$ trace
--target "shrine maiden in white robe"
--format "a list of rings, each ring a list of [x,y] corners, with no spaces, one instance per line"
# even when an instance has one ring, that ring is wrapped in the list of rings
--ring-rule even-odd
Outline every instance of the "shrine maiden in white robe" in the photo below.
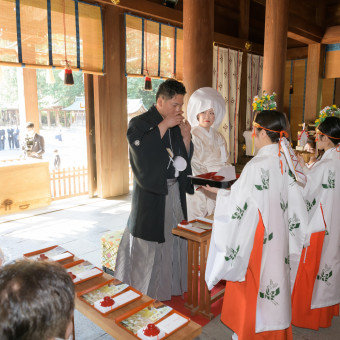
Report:
[[[307,178],[307,184],[304,191],[306,202],[309,208],[309,223],[311,229],[321,225],[326,229],[318,273],[314,285],[312,298],[311,309],[331,306],[340,303],[340,199],[340,151],[338,145],[338,149],[334,148],[327,150],[319,161],[318,161],[310,168],[305,171]]]
[[[286,329],[290,326],[291,318],[291,290],[294,283],[302,249],[307,233],[307,210],[302,195],[302,188],[295,178],[283,154],[279,157],[279,144],[271,144],[261,148],[253,159],[247,163],[240,177],[230,190],[218,190],[217,200],[212,234],[206,269],[206,283],[210,289],[222,279],[233,281],[244,281],[253,245],[255,232],[259,221],[259,212],[261,213],[265,229],[264,233],[259,290],[257,295],[256,316],[256,333],[265,331]]]
[[[193,175],[198,175],[210,172],[216,172],[228,164],[228,153],[225,139],[215,128],[211,127],[209,132],[204,128],[200,126],[192,127],[192,141],[194,145],[194,151],[191,163]],[[206,191],[204,192],[197,190],[194,195],[187,195],[187,201],[188,219],[191,220],[195,218],[210,215],[214,212],[215,204],[214,195]]]

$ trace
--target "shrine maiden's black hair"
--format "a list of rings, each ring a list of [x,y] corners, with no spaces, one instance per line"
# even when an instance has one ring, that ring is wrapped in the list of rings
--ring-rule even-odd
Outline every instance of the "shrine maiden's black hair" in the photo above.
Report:
[[[340,138],[340,118],[336,117],[328,117],[317,127],[320,131],[328,136],[338,138]],[[329,138],[335,146],[336,145],[340,142],[340,140],[339,139]]]
[[[274,132],[266,130],[265,130],[268,136],[272,142],[279,142],[280,137],[280,133],[279,132],[283,130],[289,133],[290,132],[285,129],[287,129],[286,118],[284,114],[282,112],[274,110],[263,110],[257,114],[254,121],[264,128],[272,130],[278,132]],[[261,128],[257,128],[258,130],[262,130]]]

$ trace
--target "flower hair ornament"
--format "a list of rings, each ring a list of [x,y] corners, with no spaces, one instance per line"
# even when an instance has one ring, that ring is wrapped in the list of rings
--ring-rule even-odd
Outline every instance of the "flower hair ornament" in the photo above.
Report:
[[[315,120],[316,127],[317,126],[318,126],[328,117],[333,117],[331,116],[339,117],[340,119],[340,108],[339,108],[335,105],[331,105],[333,106],[326,106],[325,108],[320,111],[318,119]]]
[[[271,95],[267,94],[267,92],[263,91],[263,94],[261,98],[259,96],[255,96],[253,100],[252,107],[253,111],[257,111],[260,112],[264,110],[274,110],[277,108],[277,104],[275,100],[276,94],[274,91]]]

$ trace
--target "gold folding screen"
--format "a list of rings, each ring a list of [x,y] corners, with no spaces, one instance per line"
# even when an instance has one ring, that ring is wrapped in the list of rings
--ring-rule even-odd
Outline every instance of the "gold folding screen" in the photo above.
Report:
[[[86,3],[76,0],[0,0],[0,64],[7,65],[33,67],[39,68],[52,67],[61,68],[65,67],[65,58],[73,69],[79,69],[89,73],[102,73],[104,64],[102,12],[99,6]]]
[[[182,29],[170,25],[166,25],[125,13],[126,52],[126,75],[131,76],[149,75],[150,77],[161,78],[175,78],[179,80],[183,80],[183,60],[183,34]]]

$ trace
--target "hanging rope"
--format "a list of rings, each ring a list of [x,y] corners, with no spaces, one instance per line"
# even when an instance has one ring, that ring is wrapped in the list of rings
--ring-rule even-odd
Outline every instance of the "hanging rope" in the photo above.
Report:
[[[147,19],[145,22],[145,31],[142,33],[145,34],[145,66],[146,76],[150,75],[149,74],[147,64],[147,57],[148,59],[147,52]]]
[[[67,56],[66,45],[66,30],[65,13],[65,0],[63,0],[63,19],[64,35],[64,44],[65,58],[66,66],[68,66]]]

